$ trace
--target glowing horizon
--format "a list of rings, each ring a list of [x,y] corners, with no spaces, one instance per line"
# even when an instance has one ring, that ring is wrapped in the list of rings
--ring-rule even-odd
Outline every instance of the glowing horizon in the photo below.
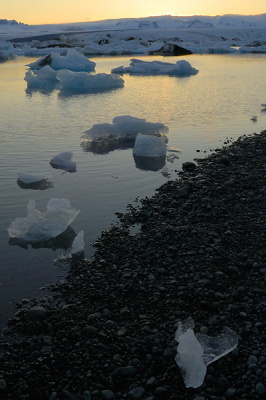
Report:
[[[31,25],[56,24],[86,22],[102,21],[108,19],[137,18],[141,18],[167,15],[184,17],[197,16],[244,15],[242,16],[265,14],[265,9],[264,0],[253,0],[252,4],[247,0],[224,0],[222,4],[214,4],[213,0],[205,0],[204,3],[197,0],[187,0],[185,4],[180,4],[175,0],[146,0],[145,3],[139,0],[135,0],[133,3],[119,2],[110,5],[110,1],[104,0],[91,1],[85,0],[66,0],[48,0],[39,3],[34,0],[14,0],[10,2],[3,0],[4,4],[0,4],[0,15],[1,19],[14,20]]]

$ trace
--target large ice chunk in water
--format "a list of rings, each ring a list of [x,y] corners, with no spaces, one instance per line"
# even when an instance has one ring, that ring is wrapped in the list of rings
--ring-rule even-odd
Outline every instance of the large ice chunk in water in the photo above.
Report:
[[[93,125],[90,129],[85,131],[82,136],[82,141],[98,142],[101,141],[112,141],[121,140],[134,141],[138,133],[142,133],[144,135],[153,135],[164,136],[167,141],[165,134],[169,131],[168,127],[162,123],[158,123],[146,122],[146,119],[139,118],[128,115],[124,115],[115,117],[112,124],[106,123],[97,124]]]
[[[141,157],[162,157],[166,155],[166,145],[164,141],[160,138],[156,136],[146,135],[144,135],[140,133],[138,133],[133,151],[133,155]]]
[[[130,59],[130,67],[123,67],[123,66],[112,69],[111,73],[123,74],[125,73],[141,75],[166,75],[184,77],[197,74],[199,72],[196,68],[192,67],[190,63],[184,60],[177,61],[176,64],[158,61],[147,62],[142,60],[136,59]]]
[[[72,161],[71,160],[73,156],[73,153],[71,152],[62,152],[52,158],[50,162],[51,166],[56,169],[61,169],[70,172],[76,172],[76,162]]]
[[[50,177],[47,175],[34,175],[27,173],[21,172],[17,172],[18,177],[22,182],[26,184],[30,184],[42,181],[47,179]]]
[[[49,65],[52,69],[56,70],[65,69],[73,71],[85,71],[90,72],[94,70],[96,64],[88,59],[84,55],[79,53],[74,49],[69,49],[66,56],[61,56],[61,54],[57,52],[55,53],[50,53],[46,56],[34,62],[27,65],[32,69],[37,70],[47,65]]]
[[[176,362],[180,368],[184,381],[186,387],[191,387],[196,388],[202,385],[206,372],[206,366],[232,351],[238,344],[238,335],[228,328],[224,328],[223,333],[216,337],[211,338],[206,335],[199,333],[194,334],[193,327],[194,329],[194,320],[187,320],[178,323],[178,327],[174,338],[179,342],[177,349]]]
[[[26,218],[18,218],[13,221],[8,228],[9,237],[21,238],[31,243],[47,240],[56,237],[67,229],[68,225],[72,223],[80,211],[71,207],[69,200],[53,198],[47,203],[47,210],[43,213],[35,209],[35,202],[31,199],[28,204],[28,214]]]
[[[30,87],[39,88],[43,88],[49,86],[54,85],[59,81],[56,77],[56,71],[55,71],[48,65],[46,65],[38,71],[34,70],[36,71],[29,70],[26,72],[24,80],[27,82],[29,88]]]
[[[57,77],[60,82],[60,89],[66,91],[79,92],[83,93],[91,91],[101,91],[113,89],[120,88],[124,86],[124,80],[120,77],[114,74],[108,74],[102,73],[91,75],[86,72],[75,72],[68,70],[61,70],[57,72]]]

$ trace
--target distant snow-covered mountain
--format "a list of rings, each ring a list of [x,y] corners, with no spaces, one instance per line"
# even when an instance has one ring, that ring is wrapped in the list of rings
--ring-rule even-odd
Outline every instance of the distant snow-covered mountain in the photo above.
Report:
[[[15,21],[17,20],[12,20],[0,19],[0,25],[11,26],[19,26],[17,25],[23,26],[25,26],[28,25],[20,22]]]
[[[115,27],[119,29],[175,29],[185,29],[214,28],[218,27],[223,28],[242,28],[257,27],[262,28],[266,27],[266,14],[254,15],[249,15],[245,16],[241,15],[231,15],[218,16],[197,16],[199,15],[191,16],[160,16],[129,19],[131,18],[117,20],[113,20],[115,23]],[[99,21],[96,23],[104,23],[104,21]],[[111,20],[108,20],[108,24],[110,24]],[[97,22],[91,22],[92,25]]]

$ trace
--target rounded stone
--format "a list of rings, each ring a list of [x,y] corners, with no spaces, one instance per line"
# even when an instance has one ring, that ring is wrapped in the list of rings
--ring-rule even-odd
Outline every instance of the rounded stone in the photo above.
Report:
[[[265,394],[266,390],[265,391],[265,387],[262,383],[258,383],[256,386],[255,391],[256,389],[257,394],[261,396]]]
[[[101,395],[103,399],[104,400],[110,400],[114,399],[114,393],[110,390],[103,390],[101,391]]]

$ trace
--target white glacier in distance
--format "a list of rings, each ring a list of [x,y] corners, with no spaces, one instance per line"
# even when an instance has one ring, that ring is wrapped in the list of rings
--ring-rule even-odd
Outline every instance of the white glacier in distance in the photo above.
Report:
[[[26,184],[30,184],[42,181],[43,180],[47,180],[49,177],[49,175],[35,175],[23,172],[18,171],[17,173],[18,177],[22,182]]]
[[[69,49],[64,57],[58,52],[53,53],[49,53],[47,56],[27,65],[30,69],[37,70],[41,68],[46,65],[49,65],[52,69],[57,70],[66,69],[72,71],[79,72],[81,71],[90,72],[95,70],[95,63],[91,61],[82,54],[81,54],[74,49]]]
[[[188,61],[184,60],[178,60],[175,64],[166,62],[156,61],[149,62],[137,59],[131,59],[129,68],[123,66],[112,69],[111,73],[123,74],[127,73],[137,75],[165,75],[183,77],[187,77],[191,75],[195,75],[199,72],[196,68],[192,67]]]
[[[76,172],[76,162],[72,161],[71,161],[73,157],[73,152],[61,152],[52,158],[50,161],[51,166],[56,169],[60,169],[64,170],[68,172]]]
[[[113,124],[107,123],[95,124],[88,130],[84,132],[81,138],[81,142],[117,141],[121,140],[134,141],[136,138],[138,133],[142,133],[144,135],[156,135],[164,137],[164,140],[167,141],[165,134],[169,131],[168,127],[162,123],[157,123],[147,122],[146,119],[134,117],[129,115],[124,115],[120,116],[113,117]]]
[[[68,226],[72,223],[80,211],[72,207],[71,207],[69,199],[63,199],[51,198],[47,204],[47,210],[43,213],[35,209],[35,201],[29,200],[28,207],[27,217],[23,218],[18,218],[13,221],[8,228],[9,236],[13,238],[20,238],[30,243],[48,240],[57,236],[66,230]]]
[[[133,150],[133,155],[139,157],[164,157],[166,154],[166,145],[165,143],[160,137],[148,135],[144,135],[140,133],[138,133]]]
[[[176,362],[180,369],[184,380],[185,385],[187,388],[191,387],[196,388],[202,385],[206,374],[207,366],[230,352],[238,345],[238,335],[230,329],[225,327],[222,334],[213,338],[201,333],[194,334],[193,327],[194,329],[194,322],[191,318],[187,320],[178,322],[178,327],[175,336],[176,341],[178,341],[177,354],[175,358]]]
[[[64,69],[59,71],[56,76],[60,83],[59,87],[62,91],[66,91],[76,93],[84,93],[92,91],[93,92],[103,91],[112,89],[121,88],[124,86],[124,80],[116,75],[114,74],[99,73],[91,76],[88,72],[75,72],[68,70]]]

